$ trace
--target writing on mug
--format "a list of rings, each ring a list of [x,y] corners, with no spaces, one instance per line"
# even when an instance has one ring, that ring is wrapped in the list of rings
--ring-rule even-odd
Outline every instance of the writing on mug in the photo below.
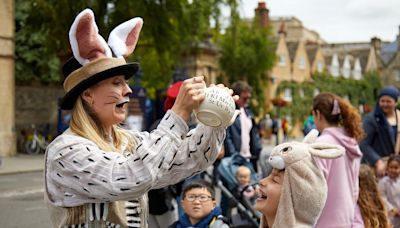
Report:
[[[229,112],[230,116],[234,111],[235,109],[235,105],[234,102],[231,102],[232,98],[228,93],[220,93],[220,91],[216,90],[209,90],[206,94],[206,98],[205,98],[209,103],[214,105],[223,110],[227,112]]]

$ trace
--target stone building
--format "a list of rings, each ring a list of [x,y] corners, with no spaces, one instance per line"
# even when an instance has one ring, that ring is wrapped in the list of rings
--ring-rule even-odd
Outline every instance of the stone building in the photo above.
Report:
[[[334,77],[342,76],[346,78],[361,79],[367,72],[372,71],[382,72],[384,67],[380,58],[380,46],[383,43],[377,38],[372,38],[370,42],[348,43],[329,44],[324,41],[317,32],[309,29],[304,26],[300,20],[294,17],[276,17],[267,20],[270,24],[274,33],[277,45],[275,52],[277,57],[276,63],[273,68],[269,73],[270,79],[265,93],[266,101],[265,107],[272,108],[271,100],[275,97],[281,97],[290,103],[292,96],[292,92],[289,88],[282,91],[279,95],[276,90],[281,82],[286,81],[302,82],[311,79],[313,74],[318,73],[326,73]],[[259,12],[260,7],[267,9],[265,2],[260,1],[255,12]],[[386,49],[389,52],[399,48],[394,46],[400,42],[394,42],[391,46]],[[396,59],[395,55],[393,54],[386,59]],[[398,65],[394,65],[392,69],[396,69]],[[400,84],[400,70],[398,78]],[[391,75],[397,75],[392,72]]]
[[[344,43],[336,43],[326,44],[322,46],[323,55],[324,55],[327,66],[326,71],[330,76],[337,77],[342,76],[345,78],[352,78],[358,80],[362,79],[365,74],[369,72],[374,71],[380,72],[382,69],[382,67],[379,54],[375,48],[376,42],[380,42],[378,38],[372,38],[370,42]]]
[[[186,73],[191,76],[195,76],[200,75],[205,76],[206,81],[209,85],[210,83],[215,84],[217,83],[217,78],[221,73],[219,69],[218,60],[218,49],[211,41],[210,36],[209,38],[195,46],[190,49],[183,54],[182,62],[182,66],[186,69]]]
[[[277,44],[275,52],[277,57],[276,62],[269,74],[270,79],[265,90],[266,104],[267,110],[279,108],[273,106],[272,101],[278,99],[282,99],[288,103],[292,102],[293,92],[290,88],[284,88],[278,93],[277,88],[283,81],[300,82],[311,80],[314,73],[324,73],[334,77],[352,78],[358,80],[362,79],[365,74],[371,71],[382,72],[387,72],[386,80],[393,80],[396,76],[400,84],[400,55],[394,54],[399,48],[400,41],[393,42],[389,47],[381,50],[388,55],[386,67],[382,62],[380,56],[382,42],[377,38],[372,38],[370,42],[330,44],[324,41],[317,32],[305,27],[300,20],[294,17],[276,17],[267,19],[272,29]],[[293,123],[294,135],[299,136],[300,130],[300,123]],[[269,12],[264,1],[260,1],[255,13],[260,12],[260,7]],[[316,87],[313,94],[317,95],[320,91]],[[392,70],[384,70],[390,65]]]
[[[299,19],[295,17],[291,16],[292,17],[273,17],[269,20],[274,34],[278,34],[283,28],[286,32],[286,41],[289,42],[297,42],[300,40],[320,44],[325,44],[326,42],[320,37],[319,33],[315,31],[305,27]]]
[[[15,43],[14,34],[14,0],[2,0],[0,10],[0,105],[1,109],[0,116],[0,156],[8,156],[15,155],[16,151],[15,117],[15,96],[14,59],[14,47]]]
[[[382,64],[383,64],[382,77],[384,85],[393,85],[397,87],[398,88],[400,88],[400,25],[399,27],[399,33],[394,41],[389,43],[383,44],[381,50],[380,49]],[[377,45],[381,45],[380,43]]]

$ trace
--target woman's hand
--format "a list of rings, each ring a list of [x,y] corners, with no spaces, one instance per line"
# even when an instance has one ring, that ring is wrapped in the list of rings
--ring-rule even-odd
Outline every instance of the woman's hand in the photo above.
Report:
[[[201,103],[205,98],[205,93],[206,85],[203,76],[198,76],[185,80],[180,88],[179,92],[173,107],[172,108],[173,111],[180,116],[187,122],[189,120],[191,112],[199,107]],[[225,88],[230,95],[233,95],[233,90],[226,87],[222,84],[216,85],[212,84],[209,86],[216,86],[220,87]],[[237,101],[239,98],[239,96],[235,95],[233,97],[234,101]]]
[[[385,162],[380,159],[381,160],[378,160],[375,164],[375,168],[377,176],[377,177],[381,177],[385,176],[386,166]]]
[[[174,104],[171,111],[173,111],[187,122],[189,121],[190,115],[193,110],[198,107],[200,103],[204,100],[205,96],[204,90],[206,86],[203,76],[198,76],[185,80],[180,88],[178,95]]]

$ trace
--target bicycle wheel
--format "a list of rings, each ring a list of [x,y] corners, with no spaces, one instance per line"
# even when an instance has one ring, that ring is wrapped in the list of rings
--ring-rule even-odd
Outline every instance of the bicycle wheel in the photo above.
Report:
[[[24,145],[25,153],[30,154],[38,154],[40,150],[40,148],[37,142],[35,142],[31,140],[27,141],[26,141]]]

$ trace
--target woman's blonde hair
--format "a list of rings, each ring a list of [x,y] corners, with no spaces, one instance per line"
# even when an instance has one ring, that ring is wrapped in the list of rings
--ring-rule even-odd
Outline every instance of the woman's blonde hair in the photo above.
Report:
[[[101,123],[95,114],[87,103],[79,96],[76,101],[73,109],[71,115],[70,127],[71,131],[82,137],[86,138],[92,141],[98,145],[101,150],[108,151],[121,152],[121,145],[126,141],[127,145],[126,151],[127,150],[132,152],[136,145],[136,141],[122,129],[116,125],[112,127],[112,131],[111,135],[112,139],[112,144],[110,144],[109,140],[105,133]]]
[[[388,217],[380,192],[378,191],[377,182],[374,172],[368,165],[362,164],[360,168],[359,177],[359,194],[358,203],[363,219],[365,228],[373,228],[377,227],[384,228],[391,228]]]

